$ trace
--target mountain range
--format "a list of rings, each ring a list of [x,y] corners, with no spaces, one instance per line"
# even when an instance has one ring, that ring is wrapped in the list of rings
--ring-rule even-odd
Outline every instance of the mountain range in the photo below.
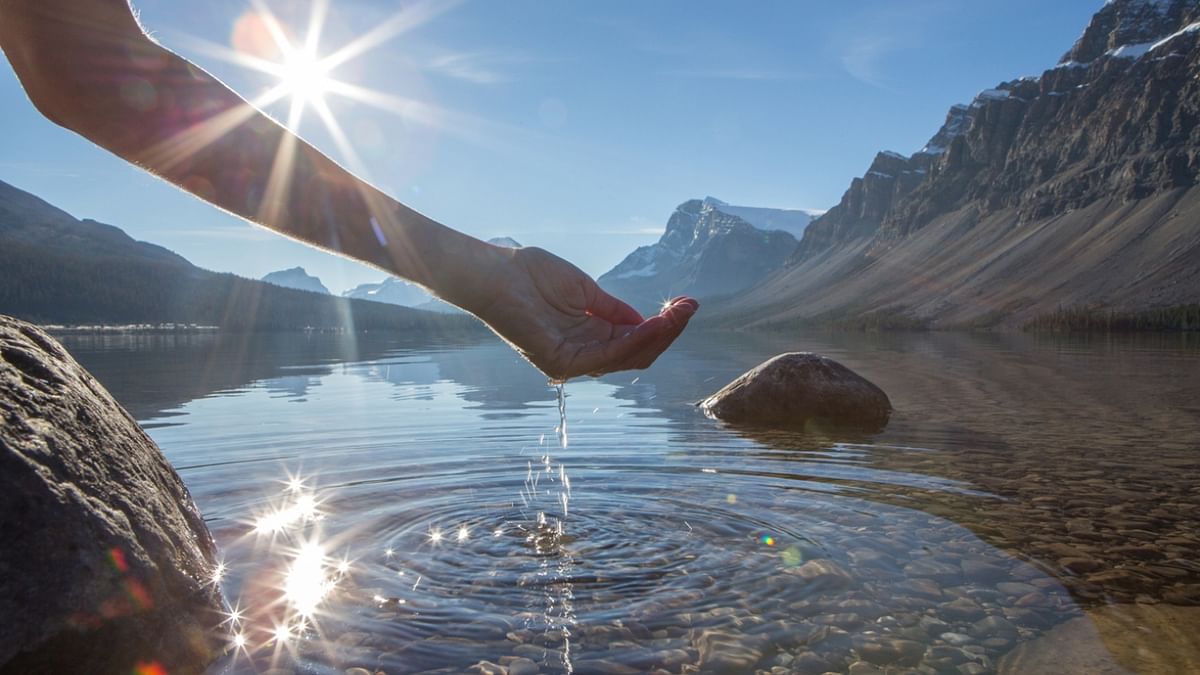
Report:
[[[1200,0],[1109,0],[1058,63],[1040,75],[1012,80],[982,91],[972,102],[953,106],[925,147],[911,155],[880,151],[862,176],[854,178],[839,203],[806,227],[798,244],[781,254],[787,240],[757,241],[721,205],[687,201],[672,216],[662,241],[634,252],[600,279],[608,288],[642,301],[682,292],[713,296],[699,320],[732,327],[780,327],[811,324],[917,327],[1019,327],[1054,322],[1054,317],[1110,318],[1197,304],[1200,291]]]
[[[343,297],[362,300],[367,300],[443,313],[456,314],[463,313],[460,309],[436,298],[428,291],[419,285],[397,277],[388,277],[381,282],[361,284],[342,293]],[[521,244],[509,237],[497,237],[486,240],[491,244],[513,248],[520,248]]]
[[[199,324],[240,331],[287,330],[310,328],[386,329],[407,331],[473,332],[481,330],[478,321],[293,289],[198,268],[186,259],[158,245],[133,240],[119,228],[91,220],[79,220],[31,194],[0,181],[0,313],[40,323],[79,325],[84,324]]]
[[[706,301],[698,322],[715,326],[775,328],[816,324],[870,327],[1011,328],[1136,319],[1155,314],[1151,325],[1174,327],[1200,312],[1200,0],[1108,0],[1059,62],[1039,75],[1010,80],[983,90],[971,102],[952,106],[928,143],[911,155],[882,150],[828,212],[736,206],[711,197],[686,201],[675,208],[659,241],[639,248],[598,279],[602,287],[649,313],[667,298],[684,293]],[[59,323],[199,323],[245,329],[343,326],[349,311],[358,327],[428,325],[438,317],[392,305],[446,309],[421,288],[393,278],[331,296],[319,280],[296,268],[268,275],[267,283],[203,270],[165,248],[133,240],[116,227],[77,218],[7,184],[0,185],[0,311],[36,321]]]

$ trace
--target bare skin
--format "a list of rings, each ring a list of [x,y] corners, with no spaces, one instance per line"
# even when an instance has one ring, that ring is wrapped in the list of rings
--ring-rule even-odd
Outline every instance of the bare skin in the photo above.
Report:
[[[476,315],[553,380],[647,367],[676,339],[699,306],[695,300],[681,297],[668,302],[658,315],[646,319],[628,305],[603,291],[588,275],[566,261],[538,248],[510,249],[491,245],[442,225],[410,209],[354,175],[250,105],[215,78],[145,36],[126,0],[0,0],[0,45],[35,107],[51,120],[222,209],[281,234],[366,263],[429,288],[441,298]]]

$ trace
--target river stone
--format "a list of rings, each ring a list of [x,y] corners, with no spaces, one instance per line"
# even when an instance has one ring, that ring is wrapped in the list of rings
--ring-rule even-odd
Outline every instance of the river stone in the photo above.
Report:
[[[836,361],[813,353],[793,352],[776,356],[743,374],[699,404],[706,414],[730,423],[763,427],[807,428],[811,425],[879,429],[886,424],[892,409],[889,399],[881,389]]]
[[[57,672],[119,673],[146,672],[155,665],[172,674],[201,672],[221,646],[211,629],[219,624],[222,601],[214,582],[215,544],[183,484],[155,444],[99,384],[56,341],[32,325],[0,315],[0,518],[4,524],[0,565],[0,673]]]

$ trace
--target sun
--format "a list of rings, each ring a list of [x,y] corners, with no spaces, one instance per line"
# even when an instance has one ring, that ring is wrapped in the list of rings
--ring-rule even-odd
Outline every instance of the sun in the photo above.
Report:
[[[329,75],[329,66],[318,57],[314,50],[306,48],[293,48],[289,45],[279,66],[278,75],[284,96],[290,96],[294,102],[303,105],[321,105],[333,81]]]

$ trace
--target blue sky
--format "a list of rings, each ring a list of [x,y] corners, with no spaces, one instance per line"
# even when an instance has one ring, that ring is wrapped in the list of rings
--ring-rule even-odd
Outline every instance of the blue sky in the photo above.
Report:
[[[429,18],[333,70],[332,77],[385,95],[421,100],[440,112],[432,127],[401,113],[330,94],[327,101],[371,181],[413,208],[482,239],[504,235],[552,250],[598,276],[638,245],[654,242],[676,204],[709,194],[739,205],[826,209],[881,149],[912,153],[936,131],[948,108],[1003,80],[1040,73],[1054,64],[1080,33],[1102,0],[789,2],[506,2],[418,3],[332,0],[319,51],[326,54],[402,14]],[[301,264],[335,292],[385,275],[253,228],[133,168],[38,116],[8,67],[0,68],[0,108],[5,140],[0,146],[0,178],[80,216],[118,225],[135,237],[174,249],[202,267],[257,277],[274,270]],[[143,23],[160,41],[209,70],[249,99],[275,84],[273,78],[215,57],[204,44],[230,46],[233,25],[252,8],[249,0],[136,0]],[[305,34],[308,0],[268,2],[268,7],[299,36]],[[345,159],[318,116],[308,113],[299,126],[304,137],[337,159]],[[281,120],[288,111],[283,101],[267,110]]]

